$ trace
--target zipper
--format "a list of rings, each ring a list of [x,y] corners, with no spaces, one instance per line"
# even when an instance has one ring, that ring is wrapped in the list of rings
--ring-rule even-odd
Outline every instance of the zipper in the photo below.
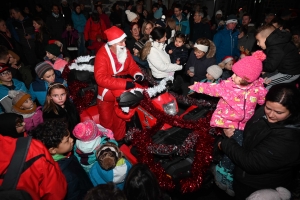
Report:
[[[232,50],[233,45],[232,42],[233,44],[232,35],[232,31],[230,30],[231,44],[231,56],[233,54],[232,52],[233,48]]]

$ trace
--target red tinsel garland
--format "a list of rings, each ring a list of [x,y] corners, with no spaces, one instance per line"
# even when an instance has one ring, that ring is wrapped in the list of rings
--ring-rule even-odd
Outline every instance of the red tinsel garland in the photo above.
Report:
[[[145,110],[153,115],[157,120],[157,124],[150,129],[138,130],[133,130],[134,134],[132,136],[132,143],[137,149],[138,155],[137,157],[139,161],[148,165],[151,171],[155,174],[158,179],[160,185],[163,189],[170,190],[174,189],[175,185],[171,177],[168,175],[160,164],[154,161],[154,156],[146,147],[153,145],[152,137],[156,132],[160,130],[164,123],[166,123],[176,127],[192,129],[197,136],[197,141],[195,147],[195,154],[194,161],[192,165],[191,173],[191,177],[180,180],[181,190],[182,193],[193,192],[200,188],[203,181],[203,178],[212,160],[213,138],[208,134],[210,127],[209,123],[211,116],[210,112],[205,118],[201,118],[195,121],[188,120],[184,120],[177,116],[172,116],[168,115],[161,111],[155,108],[148,94],[144,91],[144,99],[139,103]]]

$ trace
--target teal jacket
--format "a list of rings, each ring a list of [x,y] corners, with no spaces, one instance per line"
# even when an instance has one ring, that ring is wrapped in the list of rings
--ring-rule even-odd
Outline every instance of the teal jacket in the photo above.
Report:
[[[176,26],[179,26],[179,32],[180,32],[185,35],[189,35],[190,33],[190,28],[189,21],[186,16],[182,13],[182,19],[179,21],[174,14],[172,17],[176,22]]]

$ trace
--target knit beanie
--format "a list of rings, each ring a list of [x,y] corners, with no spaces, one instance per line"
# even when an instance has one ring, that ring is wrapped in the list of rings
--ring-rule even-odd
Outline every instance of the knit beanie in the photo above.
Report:
[[[78,139],[82,141],[91,141],[95,139],[97,137],[101,135],[101,133],[96,124],[93,120],[87,120],[85,121],[80,123],[76,125],[73,131],[73,135]]]
[[[137,18],[137,14],[133,12],[129,11],[131,10],[126,10],[125,12],[127,16],[128,21],[131,22],[135,19]]]
[[[222,76],[223,70],[217,65],[213,65],[207,68],[207,73],[211,75],[211,77],[212,75],[214,79],[216,79],[220,78],[221,74]]]
[[[46,51],[57,57],[61,54],[60,49],[56,44],[50,44],[45,47],[45,51]]]
[[[35,70],[36,73],[39,78],[42,78],[46,72],[52,69],[53,70],[54,70],[53,66],[50,62],[44,61],[45,62],[41,62],[36,65]]]
[[[30,110],[26,110],[22,109],[21,108],[23,104],[27,99],[31,98],[32,97],[28,94],[22,91],[11,90],[8,92],[8,96],[12,99],[12,111],[17,113],[24,114],[29,114],[35,111],[36,109],[36,104],[33,104],[33,106]]]
[[[157,10],[156,11],[154,14],[154,18],[156,19],[160,19],[162,17],[162,13],[163,9],[161,7]]]
[[[157,25],[164,28],[166,27],[165,19],[165,15],[162,15],[160,19],[157,19],[155,22],[156,27]]]
[[[235,15],[230,15],[227,17],[226,24],[232,23],[236,23],[237,24],[238,23],[237,18]]]
[[[223,15],[222,10],[218,10],[218,12],[217,10],[215,15],[219,15],[218,14],[222,15],[222,13]]]
[[[266,55],[263,53],[264,52],[260,50],[255,52],[250,56],[247,56],[238,61],[233,65],[232,70],[236,75],[244,79],[248,82],[250,83],[258,79],[262,71],[262,61],[266,59]]]
[[[291,197],[291,193],[285,188],[281,187],[277,187],[276,190],[272,189],[263,189],[256,191],[249,196],[246,200],[289,200]]]

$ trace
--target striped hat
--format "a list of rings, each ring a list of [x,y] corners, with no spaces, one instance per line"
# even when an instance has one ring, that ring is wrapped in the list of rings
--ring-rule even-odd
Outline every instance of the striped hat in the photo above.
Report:
[[[36,73],[39,78],[42,78],[46,72],[52,69],[53,70],[54,70],[53,66],[50,62],[44,61],[45,62],[41,62],[36,65],[35,70]]]

